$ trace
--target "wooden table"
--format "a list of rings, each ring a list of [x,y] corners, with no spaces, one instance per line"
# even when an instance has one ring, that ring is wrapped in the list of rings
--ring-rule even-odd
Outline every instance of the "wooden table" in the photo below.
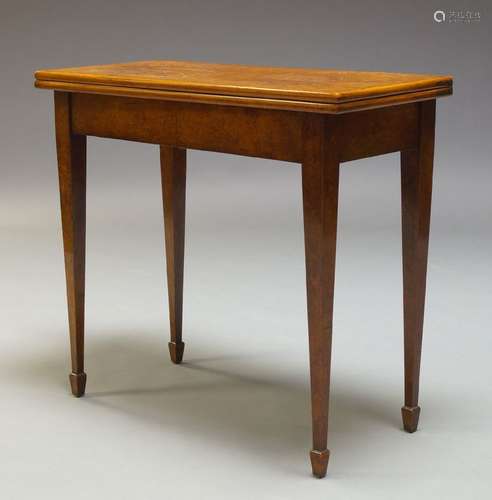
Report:
[[[403,248],[405,400],[402,408],[403,426],[408,433],[416,430],[419,417],[418,394],[431,201],[436,97],[452,94],[452,80],[449,76],[241,66],[172,61],[147,61],[121,64],[45,70],[35,72],[35,87],[54,90],[56,135],[68,303],[72,369],[69,377],[73,394],[78,397],[84,394],[86,382],[84,367],[84,324],[86,189],[86,135],[160,144],[170,322],[169,352],[173,363],[180,363],[183,357],[182,314],[185,214],[186,148],[228,153],[300,163],[302,171],[312,415],[313,448],[310,453],[313,475],[325,477],[329,456],[327,441],[339,173],[340,163],[397,151],[401,152],[402,225]]]

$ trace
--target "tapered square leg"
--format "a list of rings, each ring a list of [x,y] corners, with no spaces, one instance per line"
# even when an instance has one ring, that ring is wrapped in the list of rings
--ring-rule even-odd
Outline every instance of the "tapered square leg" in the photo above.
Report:
[[[70,338],[72,372],[69,376],[73,395],[79,397],[85,393],[86,377],[84,370],[84,311],[85,289],[85,243],[86,221],[86,137],[74,134],[71,128],[71,101],[70,94],[61,92],[55,92],[55,115],[56,137],[63,236]]]
[[[170,328],[170,336],[169,349],[171,360],[176,364],[181,363],[184,350],[182,339],[183,276],[184,266],[185,211],[186,175],[186,150],[167,146],[160,146],[162,190],[163,198],[166,256]]]
[[[336,135],[336,119],[330,116],[312,115],[307,117],[304,126],[302,176],[306,271],[311,391],[313,448],[310,454],[313,474],[320,478],[325,476],[329,457],[327,446],[330,374],[331,358],[333,305],[338,202],[339,164]]]
[[[403,427],[408,432],[416,432],[420,413],[418,402],[420,367],[424,314],[431,204],[434,146],[435,114],[435,101],[426,101],[419,104],[419,138],[417,148],[413,150],[402,151],[401,156],[402,225],[403,259],[404,352],[405,370],[405,403],[402,409]]]

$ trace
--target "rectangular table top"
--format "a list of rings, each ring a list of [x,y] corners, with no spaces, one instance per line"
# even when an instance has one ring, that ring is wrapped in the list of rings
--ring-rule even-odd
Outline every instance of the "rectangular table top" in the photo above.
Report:
[[[117,64],[41,70],[35,72],[36,87],[65,91],[94,93],[221,104],[254,107],[333,113],[337,113],[412,102],[434,98],[452,93],[452,77],[440,75],[292,68],[250,66],[178,61],[140,61]]]

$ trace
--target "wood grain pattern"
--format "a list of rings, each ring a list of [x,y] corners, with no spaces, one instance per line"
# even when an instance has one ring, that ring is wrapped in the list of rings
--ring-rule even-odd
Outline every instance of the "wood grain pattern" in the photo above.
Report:
[[[72,372],[69,377],[73,395],[77,397],[81,396],[85,393],[86,377],[84,370],[84,315],[85,293],[85,253],[86,209],[86,136],[74,134],[71,127],[71,103],[69,94],[55,92],[55,121],[62,222],[68,308],[71,352]]]
[[[288,161],[301,161],[301,114],[277,110],[268,110],[163,101],[157,101],[101,95],[73,94],[73,104],[75,112],[73,116],[73,127],[78,133],[159,144],[167,144],[186,149],[199,149]]]
[[[313,448],[311,452],[312,472],[317,477],[323,477],[326,473],[329,455],[327,445],[329,388],[330,382],[331,351],[337,223],[339,172],[339,155],[337,147],[337,122],[335,118],[312,115],[307,115],[305,124],[303,142],[304,153],[302,167],[302,182],[306,267],[307,298],[311,389]]]
[[[164,215],[165,239],[167,271],[169,311],[171,339],[169,343],[169,350],[172,361],[176,364],[181,363],[185,346],[182,340],[183,279],[184,263],[186,173],[186,150],[173,147],[161,146],[160,151],[162,188]]]
[[[256,109],[166,101],[158,101],[102,95],[72,94],[73,117],[72,126],[75,133],[160,144],[168,144],[187,149],[198,149],[302,163],[302,133],[305,113]],[[414,103],[367,111],[340,115],[338,145],[341,162],[407,149],[415,148],[418,140],[418,104]]]
[[[326,69],[283,68],[217,64],[177,61],[139,61],[130,63],[68,68],[39,70],[35,72],[36,86],[66,91],[103,93],[138,97],[201,102],[263,108],[274,108],[304,111],[336,113],[435,98],[452,93],[452,78],[448,76],[418,74],[331,70]]]
[[[338,146],[341,162],[349,161],[413,148],[417,147],[418,135],[419,103],[408,104],[388,107],[354,113],[341,114],[338,118]]]
[[[430,225],[434,148],[435,113],[435,102],[420,103],[419,124],[419,141],[416,149],[401,152],[402,227],[403,259],[404,312],[405,389],[405,406],[401,409],[405,431],[414,432],[417,428],[420,411],[418,404],[419,380],[425,301],[427,263]]]

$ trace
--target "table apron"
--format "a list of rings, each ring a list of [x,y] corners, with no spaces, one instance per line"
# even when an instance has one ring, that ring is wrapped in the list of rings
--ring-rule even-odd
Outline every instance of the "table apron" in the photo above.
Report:
[[[312,118],[313,113],[182,102],[80,93],[70,93],[72,132],[76,134],[119,139],[225,153],[302,163],[303,159],[303,134],[306,127],[306,120]],[[338,126],[334,128],[339,136],[332,144],[336,144],[340,162],[347,161],[414,148],[418,142],[419,102],[331,116],[327,119],[338,121]]]

